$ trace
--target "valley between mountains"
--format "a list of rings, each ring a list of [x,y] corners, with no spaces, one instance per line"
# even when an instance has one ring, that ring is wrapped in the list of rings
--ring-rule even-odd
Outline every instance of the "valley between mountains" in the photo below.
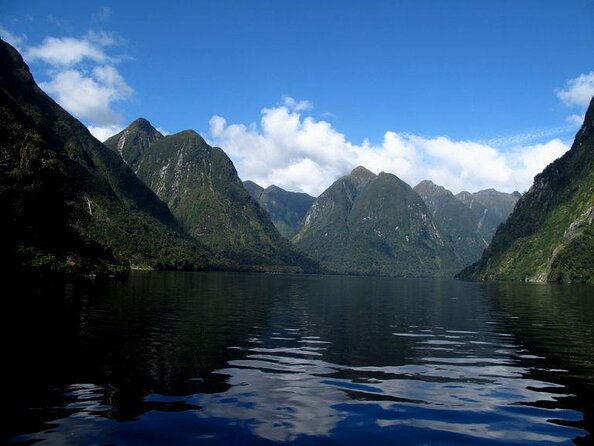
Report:
[[[102,143],[39,88],[19,53],[6,42],[0,42],[0,207],[2,211],[2,267],[46,274],[87,275],[120,275],[132,268],[187,270],[220,270],[286,273],[328,273],[409,277],[458,277],[467,279],[594,283],[594,106],[592,102],[571,150],[536,177],[533,186],[525,194],[500,192],[492,189],[455,194],[428,179],[412,187],[390,172],[371,172],[361,165],[339,178],[317,197],[242,180],[223,148],[212,147],[193,129],[165,136],[143,117]]]

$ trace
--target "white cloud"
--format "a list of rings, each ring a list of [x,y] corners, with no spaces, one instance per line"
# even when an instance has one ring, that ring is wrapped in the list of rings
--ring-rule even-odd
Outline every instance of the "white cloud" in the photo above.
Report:
[[[564,88],[555,90],[556,94],[563,103],[568,106],[574,106],[586,108],[594,95],[594,71],[589,73],[581,74],[576,78],[568,80]]]
[[[307,100],[300,100],[298,101],[291,97],[286,95],[282,97],[282,105],[297,112],[310,110],[313,108],[313,104]]]
[[[123,127],[118,125],[108,125],[106,126],[88,126],[88,129],[93,136],[102,142],[106,141],[108,138],[118,133],[123,130]]]
[[[210,138],[213,143],[224,148],[234,161],[242,178],[252,180],[263,186],[274,184],[289,190],[300,190],[315,195],[319,194],[338,177],[347,173],[357,165],[362,165],[377,173],[384,171],[394,173],[412,186],[424,179],[430,179],[455,192],[465,189],[473,191],[491,187],[506,191],[525,190],[532,184],[533,177],[549,163],[563,154],[568,148],[560,139],[552,139],[548,143],[519,146],[503,151],[487,144],[469,141],[455,141],[446,137],[429,138],[387,131],[380,145],[374,145],[364,140],[362,144],[352,143],[329,123],[300,113],[304,108],[294,106],[302,101],[284,98],[282,104],[276,107],[263,109],[261,122],[257,124],[228,124],[223,117],[213,116],[210,121]]]
[[[121,55],[116,58],[107,53],[109,49],[125,42],[118,35],[102,31],[89,30],[83,37],[47,37],[38,45],[32,45],[21,50],[26,61],[44,69],[48,79],[38,84],[62,106],[79,119],[85,122],[92,134],[101,140],[122,129],[122,117],[114,108],[114,104],[132,98],[133,90],[117,70],[115,64],[123,59]],[[109,9],[101,11],[106,18],[109,14]]]
[[[88,38],[60,37],[46,37],[40,45],[27,48],[24,55],[26,60],[31,61],[41,61],[53,66],[60,67],[70,67],[88,59],[93,62],[100,63],[106,63],[109,59],[101,45],[92,41]]]
[[[573,114],[567,117],[566,116],[566,121],[572,125],[572,127],[579,126],[583,124],[585,117],[584,115],[580,114]]]
[[[16,34],[11,32],[4,28],[5,27],[0,26],[0,38],[7,42],[17,49],[20,53],[21,49],[21,46],[25,41],[27,37],[23,34]]]
[[[514,147],[528,145],[543,141],[547,139],[551,139],[575,132],[576,122],[579,126],[583,121],[583,115],[581,118],[577,115],[573,115],[565,119],[567,123],[566,125],[529,130],[524,132],[508,135],[500,136],[484,140],[476,141],[483,144],[499,148]],[[578,118],[582,120],[578,124],[577,122]]]
[[[104,126],[115,125],[121,121],[121,117],[111,109],[111,103],[129,98],[132,94],[132,90],[126,83],[113,66],[106,65],[96,67],[88,74],[78,70],[69,69],[60,71],[54,74],[49,82],[40,83],[40,87],[55,98],[67,110],[79,118],[89,120],[94,125]]]
[[[89,30],[85,35],[84,39],[96,45],[103,47],[109,47],[119,45],[127,43],[122,37],[117,34],[107,32],[103,31]]]

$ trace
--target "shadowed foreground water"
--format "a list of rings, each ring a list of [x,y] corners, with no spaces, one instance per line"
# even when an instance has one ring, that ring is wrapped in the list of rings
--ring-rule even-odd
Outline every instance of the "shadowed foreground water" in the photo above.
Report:
[[[313,444],[486,445],[591,443],[594,424],[594,289],[589,287],[467,283],[458,281],[250,274],[141,272],[122,282],[28,286],[2,300],[2,333],[8,377],[3,384],[3,439],[14,444],[120,444],[124,445],[201,444]]]

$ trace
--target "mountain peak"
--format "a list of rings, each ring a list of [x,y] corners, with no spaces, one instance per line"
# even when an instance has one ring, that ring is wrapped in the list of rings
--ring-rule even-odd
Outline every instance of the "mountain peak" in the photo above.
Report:
[[[374,174],[363,166],[359,165],[352,170],[349,176],[355,176],[353,177],[362,176],[374,176],[375,178],[375,174]]]
[[[413,191],[410,186],[391,173],[382,172],[377,176],[363,167],[357,167],[350,175],[337,180],[317,198],[305,216],[302,225],[292,241],[307,254],[332,270],[348,274],[367,274],[401,276],[431,276],[451,274],[460,265],[450,241],[435,224],[420,196]]]
[[[236,267],[243,269],[286,271],[297,272],[302,271],[315,272],[318,268],[316,263],[300,254],[278,233],[269,217],[256,201],[262,194],[262,188],[252,182],[242,183],[232,162],[222,149],[210,146],[195,130],[185,130],[163,137],[147,146],[139,155],[135,164],[138,177],[155,192],[160,199],[164,201],[185,230],[214,253],[219,253]]]
[[[364,167],[363,166],[359,166],[353,169],[348,177],[352,182],[356,185],[357,189],[360,189],[369,183],[376,178],[376,175]]]
[[[206,142],[202,136],[199,133],[192,129],[186,129],[170,136],[185,138],[193,140],[197,140],[200,144],[205,144]]]
[[[128,125],[128,127],[104,141],[104,145],[120,154],[126,163],[136,172],[137,168],[136,164],[143,152],[154,142],[164,137],[147,119],[140,117]]]
[[[128,130],[132,130],[134,129],[147,132],[158,132],[158,130],[146,119],[142,117],[139,117],[131,123],[130,124],[127,128]]]
[[[263,188],[259,185],[253,181],[251,180],[247,180],[243,181],[243,183],[244,185],[251,186],[259,188],[263,190],[265,188]]]
[[[273,184],[264,189],[267,192],[284,193],[288,192],[286,190],[276,185]]]
[[[438,185],[434,183],[430,180],[423,180],[413,188],[416,192],[420,194],[424,199],[430,196],[438,196],[447,194],[452,193],[442,186]]]
[[[258,200],[260,196],[264,190],[265,189],[256,183],[250,180],[245,180],[247,181],[243,181],[243,186],[254,199]]]

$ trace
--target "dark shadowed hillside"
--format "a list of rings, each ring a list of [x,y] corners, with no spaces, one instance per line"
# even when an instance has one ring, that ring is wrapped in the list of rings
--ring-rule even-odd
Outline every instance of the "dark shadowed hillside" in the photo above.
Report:
[[[27,66],[16,50],[0,40],[0,207],[2,211],[2,262],[47,271],[90,273],[106,273],[123,271],[134,265],[163,268],[200,269],[209,267],[212,263],[209,251],[183,233],[165,204],[137,178],[120,157],[94,138],[83,125],[58,105],[37,86]]]

